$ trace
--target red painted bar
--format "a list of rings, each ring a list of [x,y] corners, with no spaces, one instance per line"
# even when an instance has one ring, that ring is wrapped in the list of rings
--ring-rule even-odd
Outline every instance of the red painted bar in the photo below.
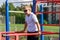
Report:
[[[33,36],[42,34],[45,35],[51,35],[56,34],[60,34],[59,32],[48,32],[44,31],[40,33],[22,33],[10,32],[0,32],[0,39],[1,40],[2,36],[1,35],[3,34],[7,34],[9,36],[16,36],[16,40],[19,40],[19,36],[28,36],[26,35],[30,36],[35,35]]]
[[[54,12],[56,11],[52,12],[36,12],[36,14],[42,14],[40,13],[49,14],[60,14],[60,10],[59,12]]]

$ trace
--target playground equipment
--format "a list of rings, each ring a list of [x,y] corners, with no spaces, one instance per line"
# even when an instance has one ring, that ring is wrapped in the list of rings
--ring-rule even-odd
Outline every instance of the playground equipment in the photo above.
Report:
[[[52,10],[52,12],[43,12],[43,8],[44,6],[42,4],[40,6],[41,9],[40,9],[40,12],[36,12],[36,5],[40,3],[55,3],[60,5],[60,0],[46,0],[44,1],[44,0],[34,0],[29,2],[33,2],[33,10],[32,10],[34,13],[37,13],[40,14],[41,17],[40,17],[41,20],[40,21],[41,21],[40,23],[41,23],[41,40],[44,40],[44,35],[47,35],[47,34],[60,34],[60,32],[59,33],[58,32],[55,33],[55,32],[45,32],[44,29],[43,25],[45,25],[45,24],[43,24],[43,13],[48,14],[48,13],[53,13],[53,14],[60,13],[60,11],[57,12]],[[9,32],[9,7],[8,7],[9,5],[8,5],[8,0],[6,0],[6,32],[0,32],[0,40],[1,40],[2,34],[8,34],[6,35],[6,40],[9,40],[9,36],[16,36],[16,40],[18,40],[18,36],[27,36],[27,35],[33,35],[34,34],[34,35],[38,35],[38,33],[35,34],[35,33],[28,34],[28,33],[15,33],[15,32]],[[56,26],[60,26],[60,24],[54,24],[54,25],[56,25]],[[48,25],[53,25],[53,24],[48,24]],[[12,2],[12,3],[15,3],[15,2]],[[23,3],[22,1],[21,3]],[[53,8],[53,6],[52,7]],[[24,2],[25,3],[25,2]],[[55,6],[56,7],[56,6]],[[59,36],[60,37],[60,36]],[[60,39],[60,38],[59,39]]]
[[[26,33],[20,32],[22,33],[18,32],[20,33],[14,32],[0,32],[0,40],[2,40],[2,35],[4,34],[9,37],[10,36],[15,36],[15,40],[19,40],[19,36],[30,36],[35,35],[33,36],[38,35],[42,35],[40,34],[45,35],[51,35],[56,34],[60,34],[60,33],[56,32],[47,32],[43,31],[43,32],[40,33],[42,34],[36,33]],[[7,34],[9,35],[6,35]]]

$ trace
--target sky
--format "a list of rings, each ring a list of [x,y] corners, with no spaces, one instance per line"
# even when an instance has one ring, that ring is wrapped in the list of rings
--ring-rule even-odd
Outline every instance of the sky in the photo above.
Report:
[[[32,1],[30,0],[8,0],[9,2],[16,1]],[[7,0],[1,0],[0,2],[5,2]]]
[[[14,2],[25,1],[33,1],[31,0],[8,0],[8,2]],[[7,0],[0,0],[0,7],[3,3],[4,2]]]

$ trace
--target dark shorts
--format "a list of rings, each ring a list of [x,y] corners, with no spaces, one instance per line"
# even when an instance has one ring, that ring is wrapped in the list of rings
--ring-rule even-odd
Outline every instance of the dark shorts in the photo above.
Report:
[[[34,35],[32,36],[27,36],[27,40],[38,40],[39,38],[39,36],[38,35]],[[35,32],[27,32],[30,33],[37,33],[37,31]]]

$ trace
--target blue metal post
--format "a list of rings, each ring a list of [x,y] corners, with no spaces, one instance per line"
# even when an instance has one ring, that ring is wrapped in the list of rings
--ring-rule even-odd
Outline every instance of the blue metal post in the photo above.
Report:
[[[32,12],[35,13],[36,7],[36,0],[33,0],[33,3]]]
[[[43,17],[43,14],[44,13],[40,14],[40,24],[44,24],[43,23],[44,21]],[[43,5],[41,3],[40,8],[40,12],[43,12]],[[44,40],[44,35],[41,34],[41,38],[40,36],[41,40]],[[41,25],[41,31],[44,31],[44,29],[43,25]]]
[[[9,9],[8,4],[8,0],[6,0],[6,7],[5,5],[6,9],[6,32],[9,32]],[[6,40],[9,40],[9,38],[10,37],[6,36]]]
[[[36,0],[33,0],[33,5],[32,12],[35,13],[36,9]],[[43,13],[40,15],[40,23],[43,24]],[[43,9],[42,5],[40,5],[40,11],[43,12]],[[44,40],[44,35],[41,34],[41,38],[40,36],[41,40]],[[44,31],[43,25],[41,27],[41,31]]]

